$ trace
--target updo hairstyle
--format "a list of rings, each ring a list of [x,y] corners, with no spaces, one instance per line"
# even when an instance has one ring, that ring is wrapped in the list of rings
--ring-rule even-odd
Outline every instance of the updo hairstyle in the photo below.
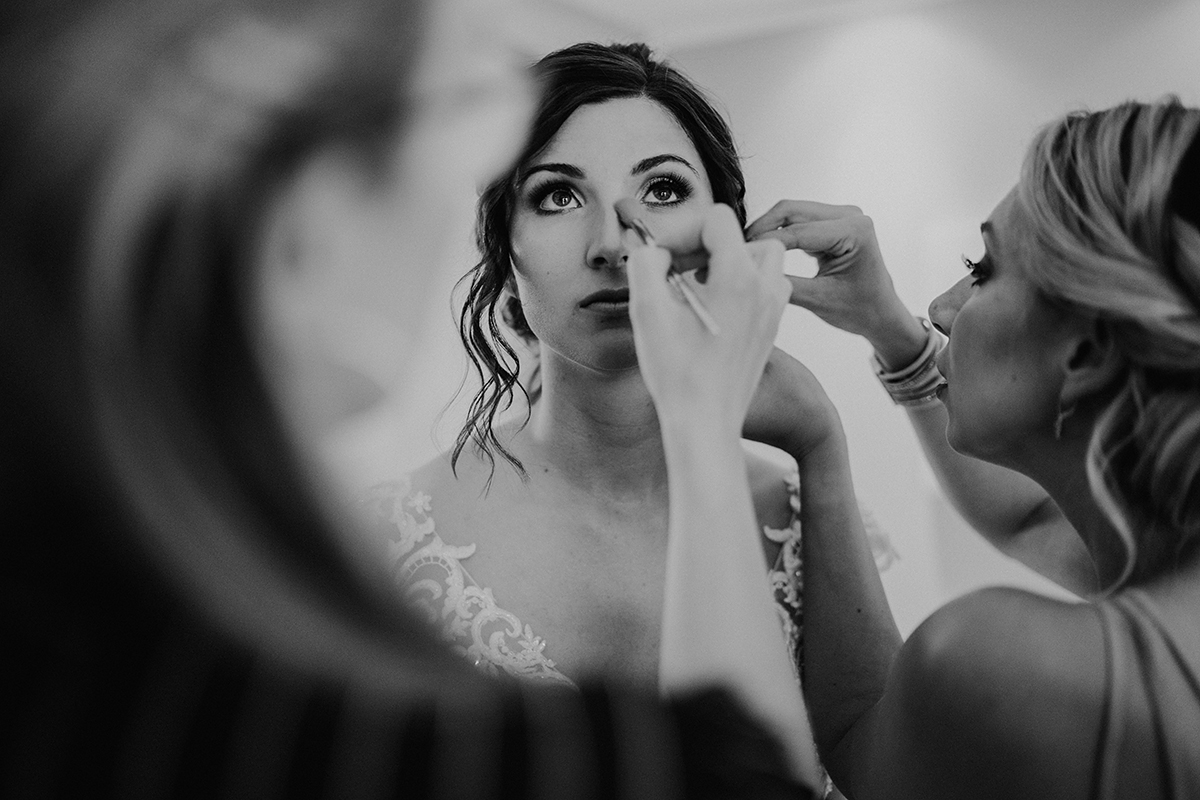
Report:
[[[1091,490],[1124,541],[1128,556],[1123,572],[1108,590],[1158,575],[1194,554],[1200,541],[1200,137],[1200,111],[1169,97],[1157,103],[1126,103],[1100,112],[1072,114],[1042,129],[1030,147],[1018,188],[1018,201],[1031,216],[1041,244],[1051,254],[1029,272],[1044,295],[1094,318],[1124,367],[1116,383],[1095,399],[1102,405],[1089,445],[1087,464]]]

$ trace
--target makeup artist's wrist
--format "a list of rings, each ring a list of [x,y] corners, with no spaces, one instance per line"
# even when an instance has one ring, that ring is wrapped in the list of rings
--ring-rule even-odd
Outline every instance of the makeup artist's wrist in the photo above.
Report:
[[[715,437],[730,439],[740,439],[743,430],[738,416],[725,409],[706,404],[692,403],[683,408],[671,408],[666,414],[659,412],[659,425],[665,438],[692,438],[703,439]]]
[[[902,307],[889,315],[886,322],[873,331],[866,337],[880,360],[888,370],[898,370],[912,363],[921,355],[929,335],[919,320]]]

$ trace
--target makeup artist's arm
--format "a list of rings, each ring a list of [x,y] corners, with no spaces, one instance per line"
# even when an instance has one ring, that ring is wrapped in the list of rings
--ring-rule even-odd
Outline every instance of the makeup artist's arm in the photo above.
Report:
[[[710,255],[708,282],[694,287],[722,331],[712,336],[664,280],[670,259],[666,250],[632,244],[628,268],[631,292],[630,309],[639,364],[658,411],[667,459],[670,503],[668,557],[659,679],[665,693],[678,693],[714,684],[732,687],[756,716],[783,741],[798,777],[815,785],[817,771],[807,717],[781,638],[779,624],[765,570],[741,442],[742,424],[787,301],[788,287],[782,271],[783,248],[773,241],[746,245],[732,210],[719,204],[705,215],[702,239]]]
[[[834,326],[867,339],[887,368],[898,369],[916,360],[926,342],[926,333],[897,295],[879,249],[871,220],[855,207],[787,200],[781,201],[747,228],[748,240],[779,239],[788,249],[800,249],[817,258],[818,270],[814,277],[787,276],[792,283],[791,303],[806,308]],[[1074,593],[1087,596],[1096,590],[1095,568],[1079,536],[1044,490],[1027,476],[955,452],[946,441],[946,411],[939,402],[904,409],[927,459],[952,505],[975,530],[997,549]]]
[[[845,737],[882,698],[892,665],[902,643],[887,601],[863,523],[850,474],[846,439],[837,411],[811,372],[795,359],[775,347],[745,421],[744,436],[782,449],[796,460],[800,475],[804,605],[803,634],[804,692],[812,717],[816,743],[827,766]]]
[[[1047,700],[1061,687],[1061,678],[1042,679],[1085,656],[1063,657],[1044,618],[1080,607],[1003,589],[977,593],[938,610],[903,642],[896,628],[863,525],[851,478],[846,440],[837,412],[809,370],[778,349],[771,356],[747,419],[747,435],[785,450],[796,458],[800,471],[804,598],[803,638],[804,690],[821,759],[839,789],[858,800],[946,800],[965,797],[1028,797],[1049,784],[1057,765],[1051,743],[1069,738],[1074,718]]]

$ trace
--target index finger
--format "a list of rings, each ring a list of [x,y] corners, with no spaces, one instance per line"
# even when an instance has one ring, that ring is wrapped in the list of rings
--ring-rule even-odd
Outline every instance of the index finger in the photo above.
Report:
[[[803,200],[781,200],[747,227],[745,234],[747,239],[758,238],[769,232],[797,223],[839,219],[849,216],[857,215],[862,213],[858,207],[849,205],[835,205]]]

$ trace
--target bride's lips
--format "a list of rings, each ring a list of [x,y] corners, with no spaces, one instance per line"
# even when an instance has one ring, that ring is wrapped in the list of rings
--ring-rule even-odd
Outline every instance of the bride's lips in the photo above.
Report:
[[[618,306],[627,306],[629,301],[629,288],[620,288],[618,289],[606,289],[595,292],[584,298],[579,304],[581,308],[595,307],[612,309]]]

